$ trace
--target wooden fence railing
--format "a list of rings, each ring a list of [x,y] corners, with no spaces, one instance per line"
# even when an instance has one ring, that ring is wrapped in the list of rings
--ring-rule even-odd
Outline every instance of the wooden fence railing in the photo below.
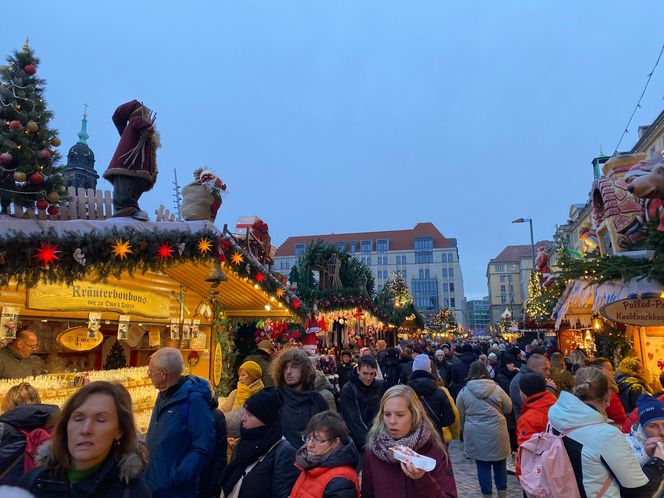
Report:
[[[43,220],[67,220],[80,219],[97,220],[110,218],[113,214],[112,195],[111,191],[68,187],[66,193],[68,200],[59,206],[59,212],[52,216],[45,211],[37,210],[36,207],[27,208],[10,204],[9,211],[13,216]],[[161,205],[154,213],[158,222],[175,222],[176,215]]]

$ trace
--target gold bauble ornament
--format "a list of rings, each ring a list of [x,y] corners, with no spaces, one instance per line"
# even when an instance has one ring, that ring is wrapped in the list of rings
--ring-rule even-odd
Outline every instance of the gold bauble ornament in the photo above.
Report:
[[[37,131],[39,128],[38,124],[35,121],[31,120],[27,123],[26,127],[28,130],[29,131],[33,133]]]
[[[27,176],[25,172],[20,171],[16,171],[14,174],[14,180],[18,182],[23,182],[27,181]]]
[[[55,147],[59,147],[61,144],[61,140],[57,137],[53,137],[55,138],[51,139],[50,144]]]
[[[47,196],[47,200],[51,203],[57,203],[60,199],[60,195],[56,192],[55,191],[50,193]]]

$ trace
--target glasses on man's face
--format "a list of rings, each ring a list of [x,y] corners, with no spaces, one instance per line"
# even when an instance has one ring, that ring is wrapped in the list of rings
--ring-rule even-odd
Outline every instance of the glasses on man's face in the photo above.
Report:
[[[29,344],[25,342],[23,344],[27,347],[34,351],[35,350],[38,348],[38,343],[33,344]]]
[[[323,444],[335,438],[322,439],[318,438],[313,434],[309,434],[309,435],[303,433],[301,436],[303,442],[307,443],[307,442],[311,441],[317,444]]]

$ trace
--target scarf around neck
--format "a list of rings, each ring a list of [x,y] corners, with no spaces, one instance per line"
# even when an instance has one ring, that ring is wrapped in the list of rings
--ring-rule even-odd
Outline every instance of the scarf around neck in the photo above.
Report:
[[[248,398],[257,393],[261,391],[265,387],[261,379],[259,379],[250,384],[251,385],[246,385],[240,382],[237,383],[237,391],[235,400],[233,404],[233,409],[239,408],[243,406]]]
[[[322,463],[332,456],[342,448],[341,444],[328,453],[321,455],[309,455],[306,444],[306,443],[296,451],[295,462],[299,468],[306,471],[316,467],[320,467]]]
[[[370,449],[376,457],[383,461],[390,463],[396,463],[397,461],[394,457],[392,448],[401,445],[405,446],[416,452],[432,439],[432,434],[428,427],[423,424],[418,427],[407,436],[400,439],[394,439],[386,430],[380,433],[373,442]]]

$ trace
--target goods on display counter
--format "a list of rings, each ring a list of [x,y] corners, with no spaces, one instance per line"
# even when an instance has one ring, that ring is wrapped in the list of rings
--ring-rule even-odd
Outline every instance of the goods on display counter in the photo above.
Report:
[[[57,405],[61,407],[72,394],[81,387],[89,382],[100,381],[118,382],[125,386],[130,393],[138,432],[143,433],[147,431],[151,412],[158,392],[151,383],[146,367],[126,368],[104,371],[94,371],[75,373],[64,373],[43,375],[19,379],[0,379],[0,405],[9,388],[19,383],[27,382],[39,392],[42,403]]]

